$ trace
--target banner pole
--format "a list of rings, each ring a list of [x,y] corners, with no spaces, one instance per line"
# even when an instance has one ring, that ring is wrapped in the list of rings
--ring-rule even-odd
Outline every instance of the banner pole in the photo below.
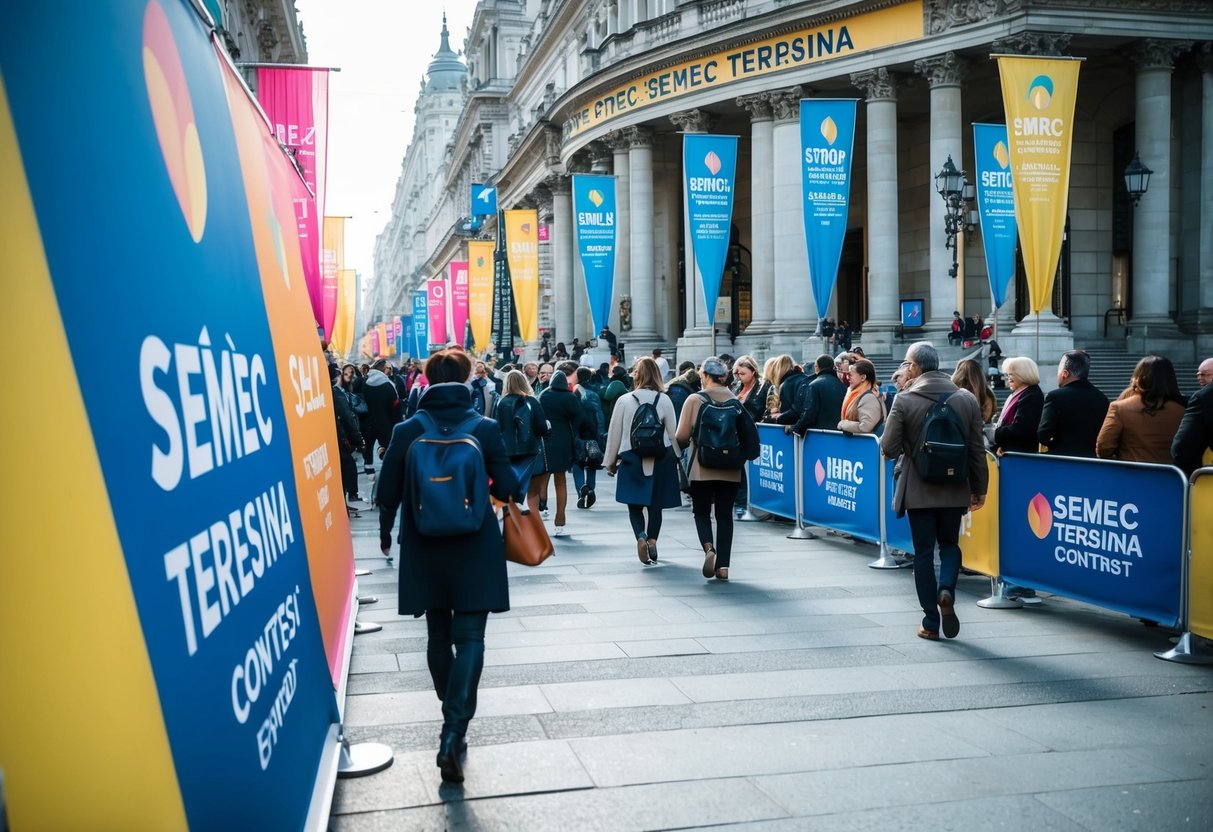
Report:
[[[904,564],[893,555],[887,543],[888,534],[887,529],[887,512],[886,508],[889,499],[886,472],[887,468],[885,454],[879,453],[880,462],[879,485],[879,527],[880,531],[879,558],[868,564],[869,568],[880,569],[899,569]]]
[[[803,504],[803,496],[802,467],[801,458],[804,439],[793,434],[794,451],[793,466],[795,510],[795,530],[786,536],[789,539],[803,540],[810,539],[815,539],[815,535],[809,532],[802,524]]]

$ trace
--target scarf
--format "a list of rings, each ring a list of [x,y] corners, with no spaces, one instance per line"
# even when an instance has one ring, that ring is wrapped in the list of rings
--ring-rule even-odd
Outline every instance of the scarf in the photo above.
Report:
[[[1024,386],[1012,394],[1005,403],[997,421],[996,426],[1001,427],[1004,423],[1008,423],[1012,421],[1016,412],[1019,400],[1029,387]]]

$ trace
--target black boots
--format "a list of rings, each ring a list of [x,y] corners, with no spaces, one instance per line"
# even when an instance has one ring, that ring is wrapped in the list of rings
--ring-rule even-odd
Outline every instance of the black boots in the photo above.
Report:
[[[466,752],[466,742],[457,734],[444,730],[441,735],[440,746],[436,759],[436,764],[440,769],[442,781],[453,783],[461,783],[465,780],[459,756]]]

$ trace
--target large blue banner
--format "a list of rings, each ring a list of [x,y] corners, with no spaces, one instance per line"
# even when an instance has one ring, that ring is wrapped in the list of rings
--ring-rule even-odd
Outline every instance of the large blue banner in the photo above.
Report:
[[[889,548],[908,553],[913,555],[914,548],[908,520],[908,515],[898,518],[893,508],[893,497],[896,483],[894,477],[895,460],[888,459],[883,462],[883,470],[886,484],[885,489],[886,497],[884,501],[883,509],[885,516],[885,543]]]
[[[594,334],[600,332],[607,324],[613,292],[616,240],[616,185],[614,176],[577,174],[572,177],[572,186],[577,246],[583,268]]]
[[[1014,583],[1041,589],[1174,627],[1180,619],[1184,547],[1186,482],[1180,470],[1167,466],[1007,453],[1000,462],[999,541],[1001,576]]]
[[[880,452],[877,438],[872,435],[851,435],[839,432],[811,430],[801,444],[802,499],[802,522],[806,525],[820,526],[848,533],[857,538],[880,543],[880,514],[878,509],[880,493]]]
[[[413,355],[423,359],[429,355],[428,334],[428,297],[426,291],[422,290],[414,293],[413,298]]]
[[[782,425],[759,424],[760,456],[747,464],[747,474],[750,506],[778,516],[792,519],[796,518],[795,479],[795,437],[785,433]]]
[[[811,283],[819,317],[826,316],[836,280],[848,219],[851,164],[857,103],[855,99],[802,99],[800,119],[802,153],[803,217]]]
[[[706,134],[684,134],[684,171],[688,217],[695,261],[700,272],[709,324],[714,325],[715,311],[729,245],[737,150],[737,137]]]
[[[993,299],[996,309],[1005,303],[1007,288],[1015,273],[1015,252],[1017,241],[1017,231],[1006,129],[1005,125],[974,124],[974,143],[977,166],[977,198],[987,270]]]
[[[409,314],[402,316],[402,346],[404,353],[413,357],[417,357],[413,320],[413,315]]]

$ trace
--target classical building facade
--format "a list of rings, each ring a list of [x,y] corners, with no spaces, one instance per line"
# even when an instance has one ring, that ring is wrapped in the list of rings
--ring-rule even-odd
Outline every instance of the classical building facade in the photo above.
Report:
[[[221,41],[234,62],[238,64],[267,63],[306,64],[308,59],[306,41],[293,0],[203,0],[203,4],[210,13]],[[250,89],[256,90],[256,72],[252,67],[242,70]]]
[[[465,109],[448,149],[444,193],[455,217],[468,214],[467,182],[496,182],[501,207],[536,206],[551,230],[544,257],[544,319],[560,341],[591,335],[573,236],[569,176],[581,170],[614,173],[618,184],[617,299],[630,301],[629,353],[663,344],[695,359],[707,353],[710,334],[687,228],[681,167],[682,134],[708,132],[739,136],[734,242],[721,293],[730,299],[730,316],[716,323],[730,352],[815,352],[822,342],[811,337],[820,313],[851,322],[869,351],[887,351],[898,333],[900,300],[924,299],[927,332],[942,339],[956,308],[990,317],[991,303],[979,228],[960,247],[960,278],[950,278],[952,252],[945,248],[944,208],[933,179],[950,155],[961,169],[974,170],[972,123],[1005,121],[995,53],[1081,57],[1066,233],[1050,311],[1040,317],[1048,353],[1069,344],[1120,344],[1182,356],[1213,350],[1213,5],[1205,0],[569,0],[482,0],[466,49],[471,82]],[[817,311],[811,295],[801,211],[799,100],[806,97],[859,98],[848,226],[832,308]],[[1003,348],[1035,329],[1021,275],[1000,315]],[[422,272],[441,273],[446,260],[462,258],[460,234],[455,220],[445,240],[431,234],[413,261]],[[1123,170],[1136,153],[1153,174],[1148,190],[1134,208],[1124,188]]]

